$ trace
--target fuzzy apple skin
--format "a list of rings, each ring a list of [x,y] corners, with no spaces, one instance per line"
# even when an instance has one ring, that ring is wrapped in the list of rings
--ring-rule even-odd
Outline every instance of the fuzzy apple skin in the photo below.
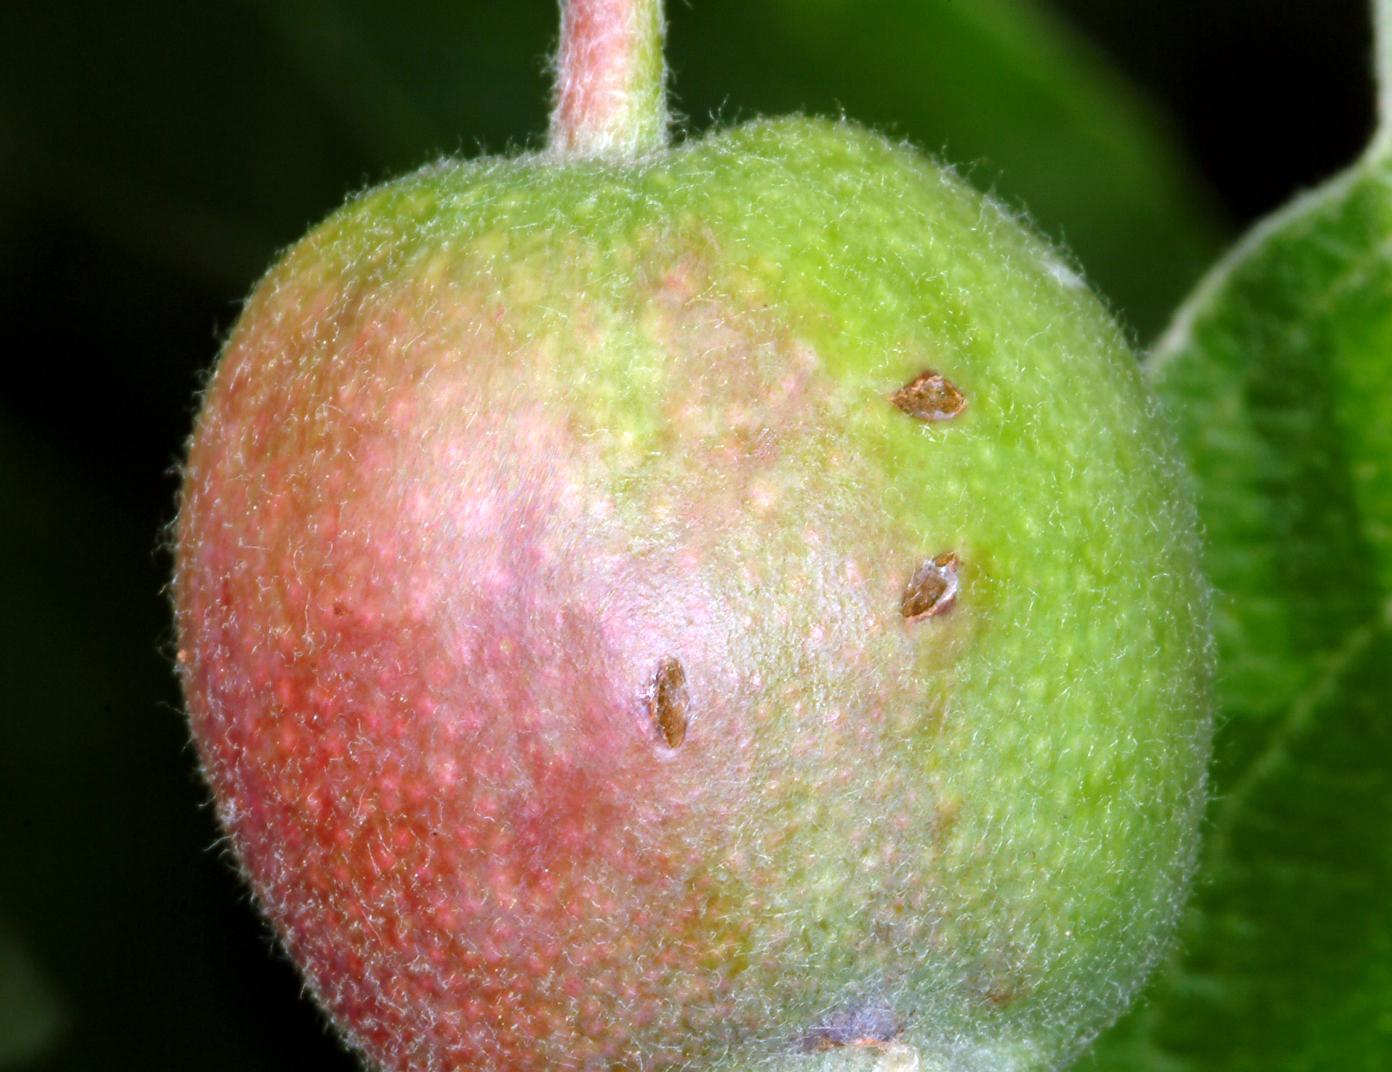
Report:
[[[974,1071],[1059,1068],[1123,1009],[1167,945],[1194,857],[1209,737],[1207,621],[1191,513],[1169,442],[1125,341],[1094,297],[1044,243],[949,173],[853,126],[794,120],[752,124],[627,167],[530,158],[436,165],[357,197],[290,251],[253,293],[209,385],[189,452],[177,529],[178,655],[195,738],[223,825],[263,910],[346,1039],[387,1070],[822,1069],[889,1036],[917,1049],[924,1068]],[[960,587],[949,611],[908,620],[902,595],[921,563],[955,553]],[[959,388],[967,407],[945,420],[915,420],[890,398],[927,368]],[[685,737],[673,748],[654,721],[654,681],[665,660],[680,661]]]

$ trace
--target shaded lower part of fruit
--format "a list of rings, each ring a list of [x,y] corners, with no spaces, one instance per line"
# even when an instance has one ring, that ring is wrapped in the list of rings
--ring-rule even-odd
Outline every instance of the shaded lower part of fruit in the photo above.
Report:
[[[949,174],[853,127],[797,121],[745,126],[637,166],[518,161],[436,166],[357,198],[290,252],[254,293],[212,379],[189,453],[177,533],[180,661],[195,738],[221,817],[262,908],[347,1040],[387,1069],[813,1069],[889,1056],[966,1072],[1059,1067],[1122,1010],[1168,943],[1194,853],[1208,738],[1207,622],[1191,520],[1166,436],[1117,329],[1057,254]]]

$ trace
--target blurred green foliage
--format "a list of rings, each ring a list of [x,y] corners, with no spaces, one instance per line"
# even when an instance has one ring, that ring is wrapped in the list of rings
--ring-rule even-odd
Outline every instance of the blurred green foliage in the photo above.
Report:
[[[0,928],[0,1068],[16,1067],[41,1055],[53,1045],[61,1029],[60,1009],[52,991],[18,938],[7,930]]]
[[[168,0],[138,4],[26,4],[28,24],[21,35],[10,28],[11,53],[0,75],[8,104],[1,127],[11,153],[30,162],[28,171],[6,187],[7,215],[37,199],[97,234],[214,285],[242,293],[271,256],[352,189],[447,153],[508,150],[539,145],[548,109],[547,59],[557,25],[553,0],[520,3],[373,3],[372,0],[274,0],[202,3],[195,8]],[[806,112],[849,115],[964,165],[972,179],[1029,212],[1050,236],[1065,239],[1103,291],[1144,334],[1155,330],[1211,257],[1219,242],[1211,208],[1156,112],[1132,86],[1043,8],[1020,0],[704,0],[670,4],[669,52],[677,107],[697,133],[716,118]],[[16,35],[47,43],[45,48],[16,48]]]
[[[0,372],[0,567],[5,579],[0,660],[0,1069],[350,1069],[257,919],[220,848],[187,741],[171,670],[160,529],[173,513],[174,469],[191,418],[194,391],[241,299],[272,256],[355,189],[443,154],[535,148],[544,130],[555,0],[297,0],[141,0],[11,0],[0,6],[0,317],[11,330]],[[1108,50],[1135,58],[1146,45],[1187,92],[1198,36],[1220,24],[1238,29],[1228,48],[1283,26],[1297,45],[1344,25],[1363,0],[1299,0],[1273,16],[1268,0],[1172,0],[1141,8],[1091,0],[669,0],[675,103],[690,133],[722,120],[795,110],[848,115],[940,154],[1067,245],[1140,338],[1149,338],[1230,234],[1219,199],[1191,163],[1173,121],[1060,15],[1061,10],[1110,32]],[[1235,94],[1216,82],[1201,110],[1237,130],[1264,129],[1224,108]],[[1259,80],[1270,56],[1220,57]],[[1315,102],[1297,66],[1278,75]],[[1281,152],[1251,162],[1268,184]],[[1284,144],[1296,151],[1316,138],[1299,132]],[[1331,125],[1316,105],[1310,132]],[[1220,128],[1219,144],[1247,144]]]

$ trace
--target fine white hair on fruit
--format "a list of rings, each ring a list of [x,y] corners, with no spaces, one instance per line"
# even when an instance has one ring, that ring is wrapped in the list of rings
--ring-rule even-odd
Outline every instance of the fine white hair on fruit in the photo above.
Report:
[[[547,157],[439,164],[361,195],[292,250],[250,299],[209,387],[187,462],[178,529],[180,665],[203,766],[256,897],[345,1038],[389,1069],[603,1069],[622,1059],[656,1069],[777,1072],[823,1059],[805,1039],[911,1046],[924,1069],[1015,1072],[1058,1067],[1121,1011],[1168,946],[1193,858],[1207,744],[1205,617],[1192,523],[1162,425],[1122,335],[1087,290],[1059,284],[1049,250],[1009,213],[920,157],[842,122],[754,123],[628,166]]]

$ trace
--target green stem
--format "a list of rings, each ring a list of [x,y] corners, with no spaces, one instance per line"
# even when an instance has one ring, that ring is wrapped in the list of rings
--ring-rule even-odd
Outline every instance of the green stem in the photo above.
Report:
[[[550,121],[549,148],[552,155],[576,159],[597,158],[620,162],[633,161],[667,146],[668,128],[665,83],[663,0],[562,0],[560,46],[557,61],[556,103]]]

